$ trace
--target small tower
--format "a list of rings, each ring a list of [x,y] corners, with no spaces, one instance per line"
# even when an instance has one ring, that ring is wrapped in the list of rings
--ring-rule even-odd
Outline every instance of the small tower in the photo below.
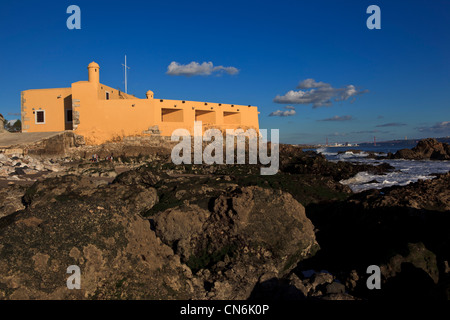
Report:
[[[148,91],[147,91],[146,95],[147,99],[153,99],[154,93],[150,90]]]
[[[91,83],[99,84],[99,70],[100,68],[98,64],[94,62],[91,62],[88,66],[88,74],[89,76],[88,81]]]

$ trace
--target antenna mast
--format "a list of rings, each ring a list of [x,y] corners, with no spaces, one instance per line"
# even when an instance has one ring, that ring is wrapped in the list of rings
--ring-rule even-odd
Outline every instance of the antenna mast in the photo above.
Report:
[[[127,93],[127,69],[130,69],[130,67],[128,67],[126,63],[127,63],[126,60],[126,54],[125,57],[125,64],[122,64],[123,68],[124,66],[124,70],[125,86],[125,93]]]

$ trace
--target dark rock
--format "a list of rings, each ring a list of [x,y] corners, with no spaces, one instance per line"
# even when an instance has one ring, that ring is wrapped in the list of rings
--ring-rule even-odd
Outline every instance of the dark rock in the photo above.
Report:
[[[402,272],[402,265],[405,263],[410,263],[416,268],[420,269],[427,273],[434,283],[438,283],[439,279],[439,272],[437,264],[436,255],[425,247],[423,243],[408,243],[407,248],[407,253],[403,254],[404,255],[398,254],[392,257],[389,262],[381,266],[381,271],[384,277],[384,278],[388,279],[394,277],[399,273]]]
[[[281,300],[285,301],[294,300],[302,300],[306,298],[302,291],[295,286],[290,284],[288,280],[275,278],[271,278],[262,282],[258,282],[254,288],[248,300]]]
[[[340,300],[338,301],[345,300],[351,300],[349,301],[358,300],[357,298],[346,293],[339,293],[335,294],[329,294],[322,297],[321,296],[321,300]]]
[[[24,175],[26,174],[23,168],[17,167],[15,169],[15,173],[18,175]]]
[[[49,200],[49,195],[44,193],[47,189],[37,183],[33,192],[39,195],[31,198],[32,208],[8,216],[0,220],[0,298],[5,299],[178,299],[187,299],[191,285],[184,275],[182,266],[173,255],[172,249],[160,242],[150,227],[149,222],[141,217],[112,192],[105,203],[105,195],[110,192],[88,192],[81,197],[69,193],[75,178],[56,180],[44,184],[67,192],[52,201],[38,201],[34,199],[44,195]],[[68,275],[66,271],[69,265],[76,265],[81,268],[81,290],[68,290],[66,286]],[[84,184],[84,191],[89,188]]]
[[[345,293],[345,286],[342,284],[337,282],[333,282],[333,283],[327,285],[326,288],[326,294],[338,294]]]
[[[442,143],[432,138],[428,138],[419,141],[415,147],[411,149],[402,149],[397,151],[394,155],[390,154],[388,156],[389,158],[398,159],[424,160],[450,160],[450,145],[446,143]]]
[[[25,188],[24,187],[13,185],[15,186],[11,186],[0,188],[0,218],[7,216],[25,208],[24,204],[22,202],[22,198],[25,192]]]
[[[320,286],[327,284],[331,284],[333,282],[334,278],[332,274],[321,272],[314,274],[311,279],[311,282],[313,290]]]
[[[229,287],[215,285],[209,294],[218,299],[244,299],[248,297],[261,276],[270,271],[278,278],[288,273],[300,261],[313,254],[318,249],[313,230],[313,226],[305,216],[304,209],[290,194],[257,187],[248,187],[237,189],[218,197],[211,204],[209,211],[192,204],[180,206],[153,215],[156,235],[166,244],[172,247],[185,263],[195,272],[211,267],[221,261],[225,261],[226,269],[224,270],[225,278],[217,274],[209,274],[205,281],[222,283],[226,278],[227,284],[235,284]]]
[[[393,280],[402,274],[402,265],[406,263],[418,270],[424,283],[416,287],[414,291],[417,296],[440,297],[446,296],[443,288],[450,287],[444,278],[444,261],[450,260],[450,236],[448,232],[450,203],[450,172],[431,180],[420,181],[403,187],[393,187],[380,190],[371,190],[354,195],[345,201],[331,203],[311,204],[306,207],[308,216],[319,231],[315,234],[322,249],[311,259],[300,262],[298,269],[303,270],[323,268],[337,275],[348,283],[347,289],[351,295],[364,298],[381,298],[389,296],[385,290],[367,290],[366,281],[368,277],[367,267],[374,264],[380,266],[382,273],[382,288],[391,282],[389,291],[399,296],[410,296],[406,289],[399,286],[402,281]],[[404,272],[400,277],[408,278],[412,285],[415,280],[409,276],[415,273]]]
[[[292,174],[314,174],[320,176],[331,177],[336,181],[338,181],[351,178],[359,172],[364,171],[376,174],[381,174],[393,169],[393,167],[386,163],[376,166],[365,164],[353,164],[349,162],[342,161],[336,162],[329,162],[322,154],[318,154],[312,151],[304,152],[299,149],[280,148],[280,171]]]

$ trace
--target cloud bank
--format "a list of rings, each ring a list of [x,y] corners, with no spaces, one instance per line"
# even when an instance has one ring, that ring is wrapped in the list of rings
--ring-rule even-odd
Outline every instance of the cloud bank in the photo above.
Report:
[[[299,83],[296,89],[301,89],[299,90],[290,90],[284,96],[277,95],[273,101],[277,103],[286,104],[312,104],[313,108],[324,107],[331,107],[333,102],[345,101],[351,98],[351,102],[353,102],[357,96],[368,92],[368,90],[359,90],[353,85],[348,85],[341,88],[333,88],[330,84],[322,82],[318,82],[310,78],[304,80]]]
[[[236,74],[240,71],[234,67],[214,66],[212,62],[204,62],[200,64],[198,62],[192,61],[191,63],[183,65],[176,62],[172,61],[169,65],[166,72],[168,75],[181,76],[188,76],[186,77],[201,75],[206,76],[214,74],[219,74],[224,73],[232,75]]]
[[[333,117],[320,120],[316,120],[319,121],[348,121],[353,119],[353,117],[349,115],[339,116],[337,116],[337,115]]]
[[[277,110],[269,114],[270,117],[274,116],[285,117],[292,116],[296,114],[295,107],[291,106],[286,106],[285,109],[287,110]]]
[[[430,127],[422,127],[418,128],[420,132],[428,132],[444,134],[449,134],[450,132],[450,121],[445,121],[437,123],[436,124]]]

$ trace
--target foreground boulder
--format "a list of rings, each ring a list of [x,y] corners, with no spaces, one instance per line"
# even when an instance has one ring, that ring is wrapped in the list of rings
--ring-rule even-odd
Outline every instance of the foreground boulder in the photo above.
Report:
[[[280,191],[255,187],[235,188],[211,202],[211,210],[203,209],[195,205],[179,206],[154,215],[154,226],[156,234],[166,244],[174,248],[175,252],[180,255],[181,259],[211,287],[207,297],[218,299],[247,299],[262,276],[268,274],[272,277],[282,277],[295,267],[298,262],[315,253],[318,249],[312,224],[306,216],[304,207],[289,194]]]

